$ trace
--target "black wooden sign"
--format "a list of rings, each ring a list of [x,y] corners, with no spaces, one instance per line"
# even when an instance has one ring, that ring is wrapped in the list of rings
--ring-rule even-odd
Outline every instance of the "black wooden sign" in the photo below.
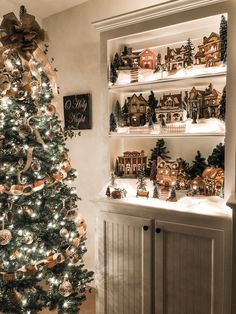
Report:
[[[63,99],[64,107],[64,111],[65,129],[79,130],[82,129],[91,129],[91,113],[90,94],[79,94],[81,95],[64,96]]]

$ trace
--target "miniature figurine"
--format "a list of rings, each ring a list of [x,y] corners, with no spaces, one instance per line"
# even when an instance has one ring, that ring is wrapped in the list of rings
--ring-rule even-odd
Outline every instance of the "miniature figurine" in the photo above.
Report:
[[[176,195],[176,191],[175,186],[172,186],[170,190],[169,196],[166,200],[168,201],[175,202],[177,201]]]
[[[111,196],[110,187],[108,186],[106,190],[106,196],[109,197]]]

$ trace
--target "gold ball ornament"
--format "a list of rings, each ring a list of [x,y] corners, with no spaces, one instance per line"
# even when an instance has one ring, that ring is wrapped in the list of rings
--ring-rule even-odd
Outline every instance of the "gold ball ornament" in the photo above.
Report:
[[[69,235],[69,231],[65,228],[62,228],[59,233],[61,237],[67,237]]]
[[[72,285],[69,280],[65,280],[60,284],[59,288],[59,292],[62,296],[67,297],[71,295],[73,291],[73,289]]]
[[[4,230],[0,230],[0,245],[4,246],[8,244],[11,240],[12,239],[12,235],[10,231],[6,229],[2,229]]]
[[[19,136],[23,138],[27,137],[28,136],[32,133],[32,129],[29,125],[25,124],[24,124],[20,126],[18,130]]]
[[[31,169],[35,172],[39,172],[41,169],[40,163],[37,161],[33,161],[31,165]]]
[[[21,112],[17,111],[15,113],[15,118],[18,119],[20,118],[20,113]]]
[[[49,115],[54,115],[56,113],[56,109],[54,105],[50,104],[48,105],[47,105],[46,109],[46,113]]]
[[[33,237],[30,235],[25,235],[22,239],[22,243],[23,243],[28,245],[33,243]]]

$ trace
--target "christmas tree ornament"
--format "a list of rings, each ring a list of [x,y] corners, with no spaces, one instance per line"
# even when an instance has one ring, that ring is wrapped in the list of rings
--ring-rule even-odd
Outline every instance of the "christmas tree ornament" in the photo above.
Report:
[[[54,105],[50,104],[48,105],[47,105],[45,110],[48,115],[54,115],[56,113],[56,109]]]
[[[32,162],[31,165],[31,169],[35,172],[39,172],[41,169],[40,163],[36,160]]]
[[[25,124],[24,124],[20,126],[18,130],[18,132],[20,137],[24,138],[32,134],[32,129],[29,125]]]
[[[6,229],[4,229],[4,223],[3,226],[2,230],[0,230],[0,245],[4,246],[8,244],[9,244],[10,240],[11,242],[12,236],[12,235],[10,231]]]
[[[27,244],[28,245],[32,244],[34,240],[32,236],[33,235],[28,234],[28,235],[23,236],[22,240],[21,240],[23,244]]]
[[[66,297],[70,296],[73,292],[73,288],[72,285],[69,280],[65,278],[63,282],[60,284],[59,289],[59,293],[65,297]]]
[[[21,112],[17,111],[15,113],[15,118],[18,119],[20,118],[20,113]]]
[[[61,237],[68,237],[69,235],[69,231],[65,228],[63,227],[60,231],[59,233]]]

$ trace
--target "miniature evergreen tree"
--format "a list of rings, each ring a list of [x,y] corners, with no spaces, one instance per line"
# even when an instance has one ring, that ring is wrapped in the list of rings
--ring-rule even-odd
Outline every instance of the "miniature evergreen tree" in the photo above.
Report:
[[[78,313],[80,305],[85,298],[86,283],[91,281],[92,272],[88,271],[84,268],[82,257],[86,251],[85,243],[86,233],[86,226],[77,208],[76,204],[78,197],[74,188],[67,185],[67,180],[73,181],[76,175],[75,170],[71,168],[63,133],[54,104],[56,100],[57,89],[54,80],[54,72],[43,51],[39,48],[38,44],[44,41],[44,32],[36,21],[34,16],[27,14],[25,9],[21,7],[21,17],[19,21],[13,13],[4,15],[1,25],[0,41],[2,42],[0,67],[5,76],[4,83],[1,79],[0,114],[0,137],[2,141],[0,153],[0,218],[2,222],[0,233],[0,313],[33,314],[39,313],[43,308],[48,307],[50,311],[56,308],[58,313]],[[41,283],[43,277],[45,284]]]
[[[223,91],[219,107],[219,119],[223,120],[223,121],[225,120],[226,106],[226,85],[223,90]]]
[[[111,196],[110,187],[108,186],[106,190],[106,196],[109,197]]]
[[[212,154],[207,159],[209,166],[221,167],[220,168],[224,169],[224,165],[225,145],[221,143],[214,148]]]
[[[155,160],[158,158],[156,157],[161,157],[162,159],[167,160],[171,158],[168,154],[169,154],[169,152],[166,147],[164,139],[159,139],[156,143],[156,144],[155,148],[151,149],[151,161]]]
[[[221,62],[222,60],[225,64],[227,57],[227,21],[224,15],[221,16],[220,30],[220,34],[221,52]]]
[[[127,102],[127,100],[125,100],[125,102],[122,108],[121,112],[122,120],[124,124],[125,125],[129,125],[128,119],[129,115],[129,110]]]
[[[119,176],[120,175],[119,170],[119,166],[118,159],[116,159],[115,166],[114,174],[117,176]]]
[[[150,91],[150,94],[148,98],[148,105],[150,109],[151,114],[151,118],[154,123],[157,122],[156,117],[155,109],[157,108],[158,104],[158,100],[156,99],[153,91]]]
[[[195,156],[195,160],[193,161],[193,165],[190,167],[189,172],[191,179],[194,179],[197,175],[201,176],[202,173],[207,166],[205,158],[201,155],[200,151],[197,151],[197,155]]]
[[[113,113],[111,113],[110,116],[110,132],[117,132],[117,125],[115,117]]]
[[[111,63],[110,66],[110,82],[114,84],[117,80],[118,76],[116,69],[113,63]]]
[[[159,189],[159,185],[160,184],[156,183],[153,190],[153,198],[155,198],[159,199],[160,197]]]
[[[121,61],[118,53],[116,53],[114,57],[113,64],[113,65],[116,70],[119,70],[120,64],[121,66]]]
[[[122,119],[122,115],[121,106],[118,100],[117,100],[115,104],[114,111],[114,115],[118,124],[119,126],[120,124]]]
[[[155,158],[152,162],[150,173],[150,179],[151,181],[155,180],[154,181],[156,180],[157,170],[157,164]]]
[[[189,37],[185,46],[185,61],[189,67],[191,65],[194,63],[194,53],[193,53],[195,48],[190,38]]]
[[[138,173],[137,190],[138,190],[146,191],[146,185],[147,185],[145,176],[145,172],[143,171],[139,171]]]

